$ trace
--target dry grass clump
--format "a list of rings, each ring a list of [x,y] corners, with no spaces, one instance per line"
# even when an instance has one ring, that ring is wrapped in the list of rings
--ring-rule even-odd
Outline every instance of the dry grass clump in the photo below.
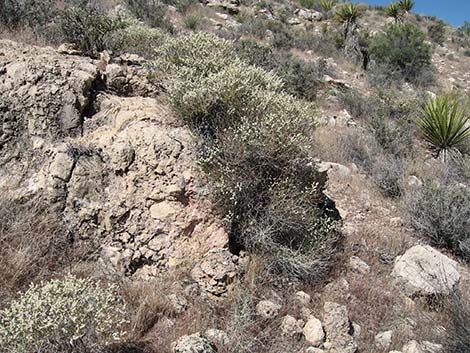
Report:
[[[0,306],[2,306],[20,290],[24,289],[32,282],[42,279],[50,278],[54,272],[59,271],[70,263],[73,257],[71,239],[68,231],[61,222],[61,217],[51,207],[47,202],[39,198],[26,201],[21,201],[4,197],[0,199],[0,266],[2,270],[0,274],[0,294],[1,299]]]

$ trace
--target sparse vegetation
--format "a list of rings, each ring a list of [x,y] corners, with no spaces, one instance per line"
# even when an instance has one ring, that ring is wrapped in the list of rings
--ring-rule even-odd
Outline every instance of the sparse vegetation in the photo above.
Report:
[[[12,302],[9,307],[0,312],[0,341],[7,352],[24,352],[53,351],[74,353],[79,352],[88,352],[111,340],[120,338],[121,328],[126,323],[124,307],[115,293],[115,287],[101,288],[99,284],[89,279],[80,279],[70,276],[62,280],[54,280],[38,285],[32,285],[19,299]]]
[[[426,181],[422,187],[408,191],[405,202],[411,225],[415,228],[418,233],[432,241],[435,245],[447,248],[465,259],[470,259],[470,239],[468,231],[470,224],[470,194],[467,187],[445,179],[439,182],[431,180]]]
[[[395,24],[388,27],[384,33],[376,35],[372,38],[369,50],[371,59],[375,61],[378,70],[389,80],[395,80],[399,81],[403,79],[409,82],[418,83],[433,70],[431,59],[432,53],[430,45],[426,44],[424,33],[416,26],[409,24]]]
[[[438,21],[429,25],[427,29],[428,29],[428,35],[431,40],[435,43],[439,45],[443,44],[446,38],[446,26],[444,22],[442,21]]]

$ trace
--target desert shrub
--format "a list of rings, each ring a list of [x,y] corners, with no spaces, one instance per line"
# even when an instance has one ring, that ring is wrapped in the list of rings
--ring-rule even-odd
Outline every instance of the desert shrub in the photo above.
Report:
[[[14,0],[2,0],[0,3],[0,25],[12,30],[18,27],[25,27],[34,28],[45,25],[48,22],[54,17],[56,9],[54,0],[43,0],[39,1],[33,0],[26,0],[22,1]]]
[[[143,21],[147,24],[152,27],[157,27],[162,28],[170,32],[174,31],[170,21],[166,17],[168,6],[159,0],[125,0],[126,5],[129,11],[137,18]]]
[[[106,38],[114,31],[119,29],[125,27],[125,23],[118,17],[113,17],[100,12],[93,8],[86,8],[73,7],[65,9],[61,14],[60,19],[60,26],[62,34],[67,41],[74,44],[86,55],[95,56],[100,52],[107,48],[107,42]]]
[[[317,11],[321,9],[321,5],[319,0],[299,0],[299,4],[304,7],[308,9],[312,9],[317,10]]]
[[[317,171],[308,153],[311,143],[310,137],[315,124],[312,106],[284,92],[282,80],[275,75],[235,59],[233,44],[210,34],[199,33],[177,38],[161,49],[160,54],[176,81],[171,91],[172,104],[178,114],[200,132],[202,137],[199,155],[199,163],[207,175],[214,190],[214,202],[219,212],[226,218],[233,250],[246,249],[264,255],[274,271],[278,271],[306,281],[314,281],[323,276],[331,263],[336,235],[335,228],[326,211],[319,206],[324,202],[323,189],[325,181]]]
[[[396,157],[390,154],[384,154],[386,155],[376,157],[370,171],[372,180],[375,184],[386,196],[395,197],[399,197],[403,195],[405,182],[405,165],[404,160],[399,157]]]
[[[141,24],[135,23],[112,32],[107,37],[107,48],[118,54],[121,53],[130,53],[137,54],[143,57],[149,58],[153,56],[154,52],[149,48],[154,48],[163,44],[167,37],[167,33],[157,28],[151,28]]]
[[[407,192],[405,203],[411,225],[423,236],[432,241],[435,245],[447,248],[465,259],[470,259],[470,193],[468,187],[445,180],[439,182],[429,180],[424,183],[422,187],[411,190]]]
[[[47,352],[51,351],[62,352],[89,352],[108,341],[117,338],[121,335],[120,329],[126,322],[124,318],[124,307],[116,294],[116,288],[111,286],[106,288],[101,287],[100,284],[89,279],[80,279],[69,276],[61,280],[54,280],[38,285],[32,285],[19,299],[12,302],[10,306],[0,312],[0,341],[7,352]]]
[[[432,41],[440,45],[442,45],[444,42],[446,38],[446,27],[444,22],[442,21],[438,21],[429,25],[427,29],[428,31],[428,35],[431,40]]]
[[[445,336],[446,338],[444,344],[446,352],[453,353],[465,353],[470,351],[470,303],[468,299],[463,296],[466,295],[456,292],[446,299],[445,304],[446,313],[450,319],[445,328]]]
[[[322,81],[325,74],[333,75],[325,60],[320,60],[317,62],[303,60],[290,53],[284,52],[276,52],[267,46],[261,45],[251,40],[241,40],[235,43],[236,51],[239,58],[252,65],[260,67],[267,71],[272,71],[280,77],[284,83],[284,87],[287,92],[299,98],[309,100],[313,100],[316,96],[317,92],[321,86]]]
[[[419,127],[425,140],[433,151],[436,158],[442,155],[445,161],[448,154],[457,148],[468,140],[470,136],[470,127],[469,125],[470,119],[467,115],[465,108],[457,99],[447,96],[442,96],[432,100],[428,100],[423,109],[421,117],[416,121]]]
[[[432,71],[432,56],[431,47],[425,41],[425,34],[417,27],[410,24],[395,24],[388,27],[385,32],[374,36],[371,41],[369,49],[370,57],[375,63],[376,67],[372,74],[379,75],[383,75],[385,79],[398,81],[403,79],[409,82],[415,83],[419,82],[422,77]]]
[[[194,30],[200,27],[201,24],[203,19],[201,15],[197,13],[189,13],[191,14],[186,14],[183,19],[183,23],[185,27],[185,28],[189,29]]]

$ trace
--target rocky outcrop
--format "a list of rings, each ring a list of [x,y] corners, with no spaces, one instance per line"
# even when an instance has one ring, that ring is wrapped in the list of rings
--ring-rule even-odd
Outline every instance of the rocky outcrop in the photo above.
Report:
[[[400,257],[396,260],[392,274],[395,281],[399,284],[406,294],[412,297],[417,296],[424,296],[448,294],[455,290],[460,280],[460,274],[456,262],[430,246],[417,245],[409,249]]]
[[[59,53],[51,48],[40,48],[8,41],[0,41],[0,166],[0,192],[6,192],[18,198],[40,196],[50,201],[60,214],[69,229],[74,242],[92,244],[90,256],[99,257],[121,273],[147,278],[184,264],[198,267],[199,276],[196,280],[201,288],[216,295],[224,294],[240,268],[228,250],[228,237],[221,223],[211,213],[211,207],[197,181],[195,166],[195,140],[189,130],[176,119],[166,104],[161,103],[158,97],[159,85],[150,85],[145,74],[145,67],[139,58],[119,57],[104,66],[102,61]],[[221,249],[216,253],[206,253],[213,248]]]
[[[333,352],[350,353],[355,353],[357,350],[357,345],[352,335],[351,323],[349,319],[348,311],[346,306],[331,302],[326,302],[324,305],[324,322],[323,322],[326,333],[327,342],[325,344],[326,347]]]

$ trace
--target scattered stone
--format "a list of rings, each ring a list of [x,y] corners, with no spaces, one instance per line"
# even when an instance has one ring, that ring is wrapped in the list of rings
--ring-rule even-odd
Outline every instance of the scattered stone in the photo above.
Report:
[[[382,332],[376,335],[375,338],[375,343],[378,347],[386,349],[390,347],[392,343],[392,339],[393,331],[389,330],[389,331]]]
[[[370,272],[370,266],[365,262],[358,257],[354,256],[352,256],[349,261],[349,266],[352,270],[362,274],[366,274]]]
[[[200,263],[195,266],[191,272],[191,276],[206,293],[213,295],[217,297],[224,295],[228,292],[239,269],[231,253],[226,249],[212,249],[207,252]]]
[[[303,331],[306,341],[310,344],[316,347],[319,347],[324,341],[325,337],[325,333],[324,333],[322,324],[320,320],[314,317],[311,317],[304,326]]]
[[[326,352],[322,349],[314,347],[308,347],[305,352],[306,353],[324,353]]]
[[[298,320],[293,317],[289,315],[287,315],[282,319],[281,326],[281,331],[285,336],[289,337],[293,337],[297,335],[301,335],[302,333],[302,327],[301,323],[303,323],[303,321],[302,320]]]
[[[166,201],[162,201],[151,206],[150,209],[150,214],[152,218],[164,221],[173,219],[177,214],[179,212],[179,208],[177,207],[172,203]]]
[[[417,188],[421,187],[423,184],[421,180],[417,177],[412,175],[408,177],[408,186],[412,187]]]
[[[66,153],[59,152],[61,153],[57,153],[54,159],[49,168],[49,171],[52,176],[57,178],[65,182],[69,181],[72,173],[73,168],[75,163],[73,158]]]
[[[194,333],[196,334],[182,336],[182,337],[172,344],[172,349],[173,353],[212,353],[217,352],[216,348],[207,338],[203,336],[199,333]]]
[[[427,341],[423,341],[421,344],[423,348],[426,353],[439,353],[444,352],[444,349],[443,345]]]
[[[219,348],[228,346],[230,343],[230,339],[226,332],[222,330],[214,329],[208,329],[205,333],[205,337],[213,343],[213,344]]]
[[[311,299],[310,295],[302,291],[299,291],[295,293],[295,300],[302,305],[307,305],[310,303]]]
[[[180,314],[187,310],[188,306],[188,302],[187,301],[184,297],[176,295],[177,294],[170,294],[168,297],[173,309],[176,314]]]
[[[402,351],[404,353],[425,353],[425,352],[417,341],[413,340],[403,346]]]
[[[357,344],[355,343],[353,338],[350,334],[351,326],[346,306],[331,302],[326,302],[324,305],[324,326],[327,339],[331,345],[331,350],[336,350],[343,353],[355,353],[357,350]]]
[[[411,297],[418,296],[424,296],[444,294],[448,294],[455,290],[460,280],[460,275],[456,262],[430,246],[426,245],[417,245],[406,251],[404,255],[396,259],[392,275],[397,282],[403,289],[406,294]]]
[[[272,302],[267,300],[264,300],[259,302],[256,306],[256,311],[258,315],[265,319],[273,319],[277,317],[281,308],[281,305]]]
[[[361,326],[358,324],[354,322],[352,324],[353,329],[353,333],[352,334],[354,338],[356,338],[360,337],[362,330]]]

